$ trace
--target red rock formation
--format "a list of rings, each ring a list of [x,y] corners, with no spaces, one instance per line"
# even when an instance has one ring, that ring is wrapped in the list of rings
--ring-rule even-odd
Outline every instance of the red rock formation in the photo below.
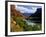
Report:
[[[24,18],[28,18],[22,14],[21,13],[21,12],[16,10],[15,5],[11,5],[11,17],[12,15],[15,16],[20,16]]]

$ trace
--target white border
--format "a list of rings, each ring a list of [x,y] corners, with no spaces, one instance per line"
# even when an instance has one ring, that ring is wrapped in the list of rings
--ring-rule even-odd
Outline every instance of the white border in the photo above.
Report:
[[[13,2],[8,2],[8,35],[13,35],[24,34],[33,34],[40,33],[44,33],[44,4],[36,4],[32,3],[34,4],[30,3],[31,4],[27,3],[23,3]],[[11,4],[18,5],[16,4],[27,5],[33,5],[38,6],[42,6],[42,31],[33,31],[21,32],[10,32],[10,6]]]

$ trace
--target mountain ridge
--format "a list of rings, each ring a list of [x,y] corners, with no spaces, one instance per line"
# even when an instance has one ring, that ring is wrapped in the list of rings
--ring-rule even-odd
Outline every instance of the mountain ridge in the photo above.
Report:
[[[18,16],[25,18],[29,18],[25,16],[19,11],[17,11],[15,5],[11,5],[11,15],[13,16],[17,16],[20,17]]]

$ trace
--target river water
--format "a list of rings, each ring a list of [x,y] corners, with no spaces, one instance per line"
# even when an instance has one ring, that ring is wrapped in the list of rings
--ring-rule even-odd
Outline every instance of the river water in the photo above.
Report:
[[[35,23],[30,20],[28,20],[24,19],[24,22],[25,20],[28,25],[32,25],[32,26],[37,24]]]

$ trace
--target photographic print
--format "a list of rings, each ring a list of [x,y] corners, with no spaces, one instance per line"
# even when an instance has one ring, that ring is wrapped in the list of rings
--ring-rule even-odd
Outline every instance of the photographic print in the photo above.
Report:
[[[7,24],[8,22],[7,27],[8,31],[8,35],[19,35],[23,34],[21,35],[26,34],[39,34],[37,33],[41,34],[39,33],[44,33],[44,4],[37,3],[33,3],[29,2],[31,3],[27,2],[23,3],[25,2],[8,2],[7,9],[8,16],[8,20]]]
[[[10,19],[11,23],[10,25],[11,27],[11,32],[15,32],[24,31],[37,31],[41,30],[41,26],[42,28],[41,23],[41,19],[42,21],[41,17],[42,11],[42,7],[41,6],[37,6],[27,5],[15,5],[17,4],[13,5],[12,4],[10,5],[11,9],[10,7],[11,11],[11,21]]]

